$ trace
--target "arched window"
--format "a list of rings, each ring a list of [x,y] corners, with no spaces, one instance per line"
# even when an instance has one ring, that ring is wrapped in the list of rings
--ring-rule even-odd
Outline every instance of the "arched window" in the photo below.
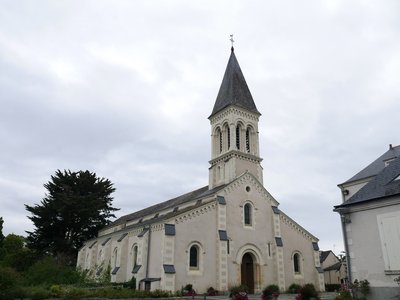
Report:
[[[197,245],[193,245],[190,247],[189,254],[189,268],[192,270],[198,270],[199,268],[199,248]]]
[[[250,203],[246,203],[244,206],[244,225],[251,226],[252,224],[252,205]]]
[[[218,130],[219,138],[219,153],[222,153],[223,147],[223,139],[221,130]]]
[[[236,149],[239,150],[240,150],[240,129],[241,131],[240,125],[237,125],[236,130]]]
[[[299,253],[295,253],[293,256],[293,263],[294,271],[296,274],[300,274],[301,272],[301,258]]]
[[[227,150],[231,149],[230,148],[230,129],[228,125],[227,127],[227,147],[228,145]]]
[[[246,149],[247,153],[250,153],[250,128],[247,128],[246,133]]]
[[[138,247],[135,243],[135,245],[133,245],[132,250],[132,261],[133,267],[136,267],[137,265],[138,251]]]

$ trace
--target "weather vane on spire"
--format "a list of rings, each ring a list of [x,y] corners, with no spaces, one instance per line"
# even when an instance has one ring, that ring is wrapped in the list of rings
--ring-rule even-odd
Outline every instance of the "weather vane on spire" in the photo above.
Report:
[[[233,43],[235,42],[233,38],[233,34],[230,35],[230,39],[232,46],[231,50],[232,49],[233,51]]]

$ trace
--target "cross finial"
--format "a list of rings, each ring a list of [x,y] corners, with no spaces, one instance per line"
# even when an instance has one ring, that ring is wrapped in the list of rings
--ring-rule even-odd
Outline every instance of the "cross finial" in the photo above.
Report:
[[[233,38],[233,34],[230,35],[230,40],[232,45],[231,49],[233,52],[234,47],[233,49],[233,43],[235,42]]]

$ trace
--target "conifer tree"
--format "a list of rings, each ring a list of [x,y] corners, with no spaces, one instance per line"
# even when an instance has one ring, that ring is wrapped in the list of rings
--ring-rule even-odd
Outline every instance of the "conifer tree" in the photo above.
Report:
[[[3,232],[3,225],[4,221],[2,217],[0,217],[0,249],[2,246],[2,244],[5,237],[4,236],[2,230]]]
[[[0,217],[0,261],[2,260],[4,255],[3,242],[5,237],[4,236],[2,231],[3,229],[3,224],[4,222],[2,217]]]
[[[57,170],[55,174],[48,183],[44,184],[47,192],[40,204],[32,206],[25,205],[27,211],[32,215],[27,217],[33,222],[35,228],[34,232],[28,232],[27,242],[29,247],[41,254],[45,254],[65,259],[67,264],[75,264],[78,251],[84,241],[94,237],[97,235],[98,230],[110,223],[110,218],[116,216],[112,213],[118,209],[112,207],[112,202],[113,198],[111,195],[115,190],[112,183],[108,179],[102,178],[98,178],[95,173],[84,171],[74,172]]]

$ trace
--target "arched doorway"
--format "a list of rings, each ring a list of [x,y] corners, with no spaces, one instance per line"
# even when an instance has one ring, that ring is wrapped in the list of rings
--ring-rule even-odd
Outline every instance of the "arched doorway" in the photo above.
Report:
[[[252,255],[249,253],[245,253],[243,256],[241,266],[241,284],[242,284],[246,285],[249,289],[249,293],[254,295],[254,263]]]

